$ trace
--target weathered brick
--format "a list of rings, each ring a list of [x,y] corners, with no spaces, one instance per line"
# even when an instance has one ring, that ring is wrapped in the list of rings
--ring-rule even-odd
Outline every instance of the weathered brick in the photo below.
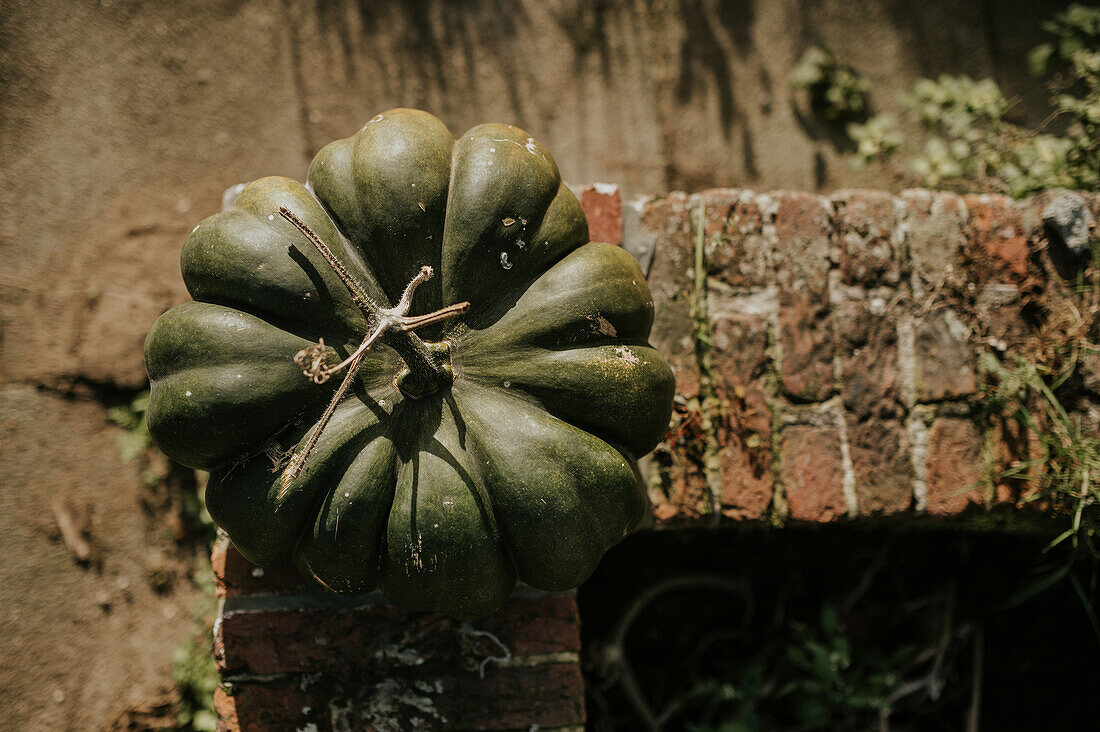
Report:
[[[265,680],[240,680],[215,691],[215,707],[220,719],[219,729],[229,732],[297,732],[304,729],[375,730],[390,729],[413,730],[450,729],[477,730],[523,730],[584,725],[584,683],[577,663],[549,663],[528,667],[503,666],[491,663],[484,666],[484,678],[478,670],[445,670],[375,674],[348,671],[288,676]]]
[[[770,359],[767,350],[770,313],[777,305],[767,294],[738,297],[720,292],[711,292],[708,296],[708,312],[711,323],[711,345],[710,352],[716,388],[721,398],[729,398],[735,391],[747,389],[763,379]]]
[[[770,431],[770,418],[767,405],[761,392],[754,389],[747,392],[744,398],[733,402],[727,415],[727,421],[719,435],[719,461],[722,477],[720,500],[722,516],[735,520],[755,520],[761,518],[772,501],[774,488]]]
[[[972,253],[978,254],[972,274],[978,283],[983,284],[987,281],[1018,283],[1028,275],[1028,245],[1021,215],[1011,199],[1005,195],[965,195],[964,200],[969,210],[970,237]]]
[[[993,478],[994,486],[993,499],[996,504],[1027,505],[1034,508],[1038,502],[1046,509],[1047,503],[1026,500],[1040,488],[1038,482],[1043,466],[1038,463],[1020,471],[1017,466],[1041,458],[1041,448],[1037,435],[1014,418],[1007,415],[994,415],[991,419],[993,453]]]
[[[669,432],[650,458],[660,484],[651,483],[649,493],[654,518],[662,524],[677,523],[698,518],[709,513],[712,507],[712,501],[703,468],[704,450],[706,436],[698,399],[685,400],[678,395],[674,402],[672,422]]]
[[[976,324],[980,329],[981,340],[998,351],[1011,351],[1023,344],[1031,332],[1024,318],[1019,286],[1009,284],[988,283],[979,290],[975,303]]]
[[[860,515],[884,515],[900,513],[908,510],[912,502],[912,482],[910,452],[905,430],[899,420],[872,418],[861,422],[848,416],[848,440]]]
[[[779,192],[760,197],[764,201],[771,198],[775,207],[775,248],[773,260],[776,282],[781,291],[789,294],[810,292],[816,295],[826,293],[831,253],[832,209],[824,198],[807,193]]]
[[[834,344],[829,302],[820,294],[802,289],[795,291],[781,291],[779,295],[779,338],[781,346],[780,379],[784,392],[793,399],[806,402],[824,400],[833,392],[834,371],[833,362]]]
[[[724,415],[718,433],[719,459],[722,474],[721,511],[725,517],[740,520],[760,519],[771,502],[774,482],[771,469],[771,418],[764,391],[764,379],[769,359],[767,351],[769,318],[766,312],[774,307],[767,294],[732,296],[719,292],[710,292],[708,310],[712,322],[711,353],[716,393]]]
[[[691,233],[691,210],[687,195],[675,193],[646,203],[641,214],[640,226],[655,237],[653,258],[648,280],[654,301],[655,315],[651,341],[667,359],[676,378],[677,393],[689,397],[699,393],[699,373],[694,348],[691,300],[694,289],[693,276],[693,247]]]
[[[953,282],[961,278],[960,263],[967,243],[966,228],[968,213],[964,200],[956,194],[923,190],[908,190],[901,193],[900,201],[902,209],[898,224],[903,233],[904,245],[915,276],[915,285],[921,289],[917,294],[923,294],[943,282]]]
[[[449,663],[462,654],[463,624],[438,613],[408,613],[375,595],[344,598],[320,595],[288,597],[278,603],[250,601],[246,599],[227,600],[215,634],[215,656],[222,673],[277,674],[361,668],[379,670],[404,666],[433,666]],[[522,655],[579,651],[579,629],[575,601],[570,595],[533,598],[513,597],[494,615],[471,622],[471,627],[481,631],[485,625],[513,654]]]
[[[853,190],[837,192],[832,198],[835,209],[835,228],[840,250],[840,271],[844,284],[871,287],[898,285],[901,275],[900,258],[893,241],[896,214],[894,197],[887,193],[876,191]]]
[[[300,677],[288,677],[272,680],[266,683],[241,683],[219,686],[214,693],[214,706],[218,719],[218,732],[296,732],[313,724],[315,729],[333,729],[328,700],[323,694],[329,684],[318,684],[319,679],[304,679]]]
[[[781,434],[781,471],[790,517],[795,520],[822,522],[834,521],[846,516],[847,506],[843,491],[844,472],[838,430],[830,427],[795,425],[786,427]]]
[[[717,189],[704,192],[697,198],[706,205],[707,251],[709,275],[734,288],[761,288],[768,285],[773,244],[774,212],[761,207],[760,197],[743,190]]]
[[[970,339],[970,330],[950,308],[942,308],[931,312],[915,324],[915,384],[917,401],[929,402],[964,398],[974,394],[977,388],[974,351]]]
[[[927,513],[934,516],[949,516],[958,514],[972,505],[984,504],[982,484],[982,463],[981,459],[982,435],[976,424],[969,419],[943,416],[935,420],[929,431],[927,466]]]
[[[896,312],[886,300],[884,294],[869,294],[865,299],[843,299],[835,307],[834,323],[837,330],[839,354],[841,367],[842,395],[846,409],[861,419],[874,415],[885,416],[896,414],[900,408],[900,393]]]
[[[579,188],[579,199],[587,217],[589,232],[589,240],[599,242],[621,245],[623,238],[623,214],[621,198],[618,186],[611,184],[595,184]]]
[[[213,547],[211,559],[215,577],[216,593],[220,597],[268,593],[282,593],[298,591],[308,585],[293,565],[287,564],[276,567],[260,568],[245,559],[224,534],[218,538]]]

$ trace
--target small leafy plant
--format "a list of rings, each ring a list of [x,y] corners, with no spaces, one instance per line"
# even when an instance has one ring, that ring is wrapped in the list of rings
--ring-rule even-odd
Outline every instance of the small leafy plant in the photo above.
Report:
[[[788,80],[792,88],[807,90],[813,108],[826,120],[832,122],[843,122],[864,119],[868,113],[871,82],[850,66],[840,63],[830,49],[820,46],[811,46],[804,52]]]
[[[991,415],[1006,415],[1017,422],[1035,442],[1033,457],[1015,460],[997,479],[1030,483],[1031,491],[1022,501],[1044,500],[1050,504],[1050,510],[1070,517],[1070,525],[1049,543],[1047,551],[1069,542],[1069,551],[1063,554],[1064,560],[1054,563],[1009,601],[1008,605],[1020,604],[1057,582],[1068,580],[1081,602],[1099,642],[1100,626],[1094,606],[1096,570],[1100,555],[1097,539],[1100,529],[1100,436],[1082,424],[1081,414],[1072,413],[1064,407],[1057,391],[1073,376],[1078,361],[1075,357],[1059,372],[1052,372],[1024,358],[1017,358],[1012,366],[1003,365],[992,355],[984,354],[981,365],[989,380],[984,407]],[[1084,572],[1080,571],[1080,565],[1089,565]]]
[[[1016,197],[1055,187],[1092,190],[1100,186],[1100,44],[1100,9],[1074,5],[1042,26],[1058,40],[1035,47],[1028,59],[1036,75],[1050,75],[1051,114],[1033,130],[1008,119],[1017,101],[1006,97],[993,79],[974,80],[964,75],[942,75],[936,79],[921,79],[901,99],[909,118],[918,123],[925,133],[906,162],[907,171],[923,186],[964,188],[1007,193]],[[877,115],[867,120],[848,123],[847,133],[858,147],[852,162],[858,167],[888,161],[906,146],[895,119],[888,115]]]

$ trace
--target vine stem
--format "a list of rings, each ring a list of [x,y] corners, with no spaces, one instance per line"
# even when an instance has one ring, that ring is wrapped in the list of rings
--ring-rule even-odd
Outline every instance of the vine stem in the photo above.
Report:
[[[413,330],[453,318],[469,310],[470,302],[460,302],[423,315],[415,316],[408,315],[416,289],[433,275],[432,267],[424,265],[406,286],[397,304],[391,308],[383,308],[368,297],[364,289],[315,232],[286,206],[280,206],[278,214],[301,232],[314,246],[343,283],[355,304],[374,327],[349,357],[332,366],[325,365],[325,355],[331,351],[320,337],[317,344],[296,352],[293,361],[303,368],[303,375],[318,384],[323,384],[334,374],[347,368],[345,376],[303,448],[293,455],[281,476],[280,500],[284,497],[296,479],[358,371],[366,355],[377,341],[382,340],[395,349],[405,362],[408,376],[412,376],[417,388],[415,394],[394,381],[409,398],[418,398],[434,391],[444,381],[450,381],[449,368],[440,363],[437,355]]]

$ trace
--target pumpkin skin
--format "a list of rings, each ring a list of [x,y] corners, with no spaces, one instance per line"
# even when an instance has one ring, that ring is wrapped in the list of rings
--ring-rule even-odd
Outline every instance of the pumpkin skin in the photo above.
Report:
[[[263,178],[246,187],[232,207],[201,222],[185,241],[180,266],[193,302],[177,306],[158,318],[146,341],[145,358],[150,380],[149,429],[160,449],[180,463],[212,471],[206,494],[209,512],[247,559],[263,567],[293,559],[304,575],[335,592],[364,592],[380,586],[390,599],[409,610],[436,610],[460,617],[478,616],[499,607],[518,579],[540,589],[563,590],[585,581],[606,550],[638,524],[646,504],[632,461],[653,449],[668,427],[674,382],[665,360],[648,343],[654,307],[643,275],[633,258],[619,247],[589,242],[585,216],[545,148],[514,126],[482,124],[455,141],[441,121],[424,112],[399,108],[376,116],[354,136],[327,145],[310,165],[307,187],[286,178]],[[466,314],[417,332],[426,341],[448,345],[453,382],[422,398],[409,398],[394,383],[404,364],[394,349],[375,344],[292,485],[280,484],[280,459],[305,444],[341,379],[314,384],[291,359],[321,337],[344,359],[372,327],[329,264],[297,229],[277,213],[285,205],[321,237],[374,302],[389,308],[424,264],[437,274],[416,290],[410,312],[416,315],[468,300]]]

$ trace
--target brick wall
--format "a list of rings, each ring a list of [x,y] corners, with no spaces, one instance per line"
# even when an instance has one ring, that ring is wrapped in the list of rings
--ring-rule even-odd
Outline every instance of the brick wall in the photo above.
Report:
[[[983,417],[979,354],[1026,355],[1058,322],[1054,310],[1073,305],[1074,263],[1051,244],[1042,224],[1049,196],[1016,203],[1003,197],[908,191],[897,196],[871,191],[845,191],[826,198],[803,193],[714,190],[691,196],[679,193],[623,206],[614,186],[580,188],[593,239],[621,243],[647,268],[657,310],[653,340],[669,359],[677,378],[676,410],[667,440],[643,464],[657,526],[744,521],[829,522],[878,516],[926,520],[1015,508],[1031,486],[996,479],[1012,461],[1030,457],[1034,445],[1011,425]],[[221,606],[215,632],[215,655],[224,683],[215,696],[222,730],[401,729],[582,729],[585,695],[579,665],[579,624],[574,597],[520,591],[495,615],[465,624],[437,614],[405,614],[376,593],[339,598],[304,587],[293,568],[254,568],[222,537],[213,555]],[[1100,358],[1083,355],[1081,419],[1094,429],[1100,422]],[[1100,216],[1100,196],[1071,200]]]
[[[676,193],[625,208],[627,233],[634,231],[652,260],[649,277],[658,312],[653,341],[670,359],[677,377],[676,411],[670,437],[644,463],[658,525],[749,520],[827,522],[873,516],[945,517],[1025,504],[1030,485],[997,479],[1013,461],[1031,458],[1026,435],[1005,439],[1006,426],[982,414],[984,379],[978,359],[985,352],[1010,365],[1017,356],[1031,358],[1074,326],[1097,328],[1093,304],[1074,292],[1074,277],[1087,262],[1087,252],[1076,261],[1044,225],[1054,194],[1016,202],[1006,197],[911,190],[896,196],[874,191],[843,191],[826,198],[804,193],[713,190],[694,195]],[[1100,362],[1094,353],[1081,356],[1080,373],[1085,395],[1077,407],[1086,430],[1100,425]],[[1062,193],[1059,202],[1082,206],[1085,217],[1100,216],[1100,197]],[[707,277],[694,277],[695,249],[702,246]],[[710,346],[701,349],[690,334],[701,330]]]

